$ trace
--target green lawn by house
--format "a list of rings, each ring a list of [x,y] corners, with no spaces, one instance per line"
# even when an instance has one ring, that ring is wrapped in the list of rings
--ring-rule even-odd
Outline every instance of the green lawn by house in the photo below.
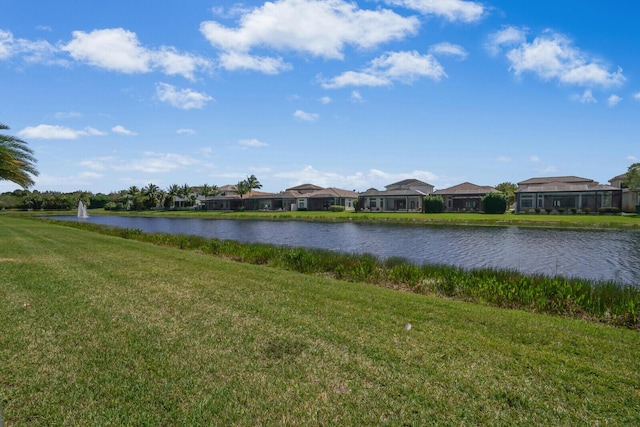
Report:
[[[206,255],[117,238],[41,222],[0,216],[0,362],[0,404],[6,425],[462,425],[636,425],[640,423],[640,334],[636,331],[573,320],[445,300],[222,260]]]

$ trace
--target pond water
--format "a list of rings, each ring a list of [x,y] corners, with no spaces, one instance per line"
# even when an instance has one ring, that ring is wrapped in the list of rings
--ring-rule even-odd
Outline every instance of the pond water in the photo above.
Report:
[[[620,283],[640,286],[640,232],[623,230],[576,230],[505,227],[469,227],[419,226],[353,223],[326,223],[295,221],[232,220],[181,218],[154,218],[111,216],[93,216],[86,218],[60,216],[54,218],[104,224],[125,228],[136,228],[149,233],[157,232],[198,235],[210,238],[227,239],[245,242],[259,242],[290,246],[319,248],[356,253],[369,253],[379,258],[402,257],[419,264],[447,264],[467,268],[486,267],[515,269],[523,272],[601,280],[614,280]]]

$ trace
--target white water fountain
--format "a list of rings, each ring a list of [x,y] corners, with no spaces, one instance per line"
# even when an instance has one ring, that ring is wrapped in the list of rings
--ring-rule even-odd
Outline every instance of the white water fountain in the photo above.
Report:
[[[81,201],[79,201],[77,210],[77,214],[78,218],[88,218],[87,209],[85,204]]]

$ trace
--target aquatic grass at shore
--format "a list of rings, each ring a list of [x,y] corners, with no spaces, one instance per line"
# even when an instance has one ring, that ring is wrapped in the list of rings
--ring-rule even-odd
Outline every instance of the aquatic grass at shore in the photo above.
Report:
[[[324,275],[347,281],[366,283],[422,294],[430,294],[456,299],[487,304],[498,307],[582,318],[630,328],[640,328],[640,288],[608,281],[597,281],[557,276],[525,275],[514,270],[496,269],[467,269],[445,265],[416,265],[400,257],[394,257],[384,260],[379,259],[370,254],[353,254],[320,249],[296,248],[259,243],[245,243],[229,240],[212,239],[191,235],[176,235],[161,233],[145,233],[137,229],[122,229],[89,223],[47,220],[62,225],[155,244],[193,250],[244,263],[263,265],[309,274]]]

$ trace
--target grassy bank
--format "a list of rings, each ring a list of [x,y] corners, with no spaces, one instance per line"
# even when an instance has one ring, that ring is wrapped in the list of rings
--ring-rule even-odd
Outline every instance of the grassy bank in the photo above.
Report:
[[[160,245],[192,250],[237,261],[285,269],[307,274],[322,275],[343,280],[377,285],[421,294],[434,295],[488,304],[504,308],[512,308],[544,313],[576,317],[632,328],[640,328],[640,288],[616,283],[575,278],[553,277],[542,275],[525,275],[514,270],[486,269],[464,269],[459,267],[443,265],[417,265],[399,257],[380,260],[368,254],[352,254],[320,249],[296,248],[260,243],[246,243],[193,236],[158,233],[144,233],[137,229],[121,229],[92,223],[56,221],[57,224]]]
[[[224,260],[192,251],[183,251],[37,221],[0,217],[0,300],[0,402],[7,425],[447,425],[475,424],[496,425],[638,425],[640,394],[640,334],[634,331],[569,319],[446,300]]]

